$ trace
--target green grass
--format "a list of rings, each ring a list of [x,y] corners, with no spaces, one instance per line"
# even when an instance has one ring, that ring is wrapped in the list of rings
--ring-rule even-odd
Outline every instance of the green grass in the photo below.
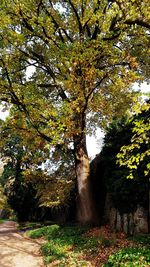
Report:
[[[44,222],[20,222],[18,225],[17,229],[20,230],[26,231],[27,230],[35,229],[43,227],[46,225],[49,225],[53,223],[50,221],[46,221]]]
[[[19,230],[23,230],[24,231],[32,229],[36,229],[43,226],[41,223],[31,222],[26,222],[24,223],[19,223],[17,229]]]
[[[28,235],[33,238],[38,238],[43,236],[47,239],[46,243],[42,245],[42,251],[45,257],[45,263],[47,263],[52,262],[56,260],[60,260],[59,267],[68,266],[87,266],[85,260],[81,260],[83,254],[90,250],[90,252],[96,252],[97,249],[99,245],[99,242],[101,242],[100,238],[92,237],[87,237],[83,234],[87,231],[88,227],[76,227],[78,226],[72,227],[61,227],[58,225],[52,225],[50,226],[46,226],[36,230],[28,231]]]
[[[2,218],[1,220],[0,218],[0,224],[1,224],[7,221],[14,221],[14,220]]]
[[[4,223],[6,220],[4,219],[0,219],[0,224]]]
[[[146,267],[150,266],[150,235],[146,234],[140,234],[129,238],[129,240],[135,243],[135,247],[131,247],[122,249],[110,256],[106,264],[102,266],[107,267],[125,267],[123,266],[130,267]]]
[[[136,247],[138,248],[132,247],[134,248],[127,248],[120,250],[114,254],[110,256],[107,263],[102,266],[107,267],[125,267],[123,266],[130,267],[145,267],[150,266],[150,250],[147,248],[143,247]]]
[[[54,266],[62,267],[66,267],[70,266],[75,267],[85,267],[89,266],[89,260],[97,257],[100,247],[104,253],[104,249],[109,250],[109,247],[113,248],[118,246],[116,238],[112,234],[108,237],[102,233],[97,236],[90,236],[86,234],[90,227],[67,226],[63,227],[56,224],[53,225],[45,226],[34,230],[28,231],[28,236],[34,238],[45,237],[46,241],[41,248],[44,258],[46,264],[51,263],[57,264]],[[133,247],[124,248],[119,250],[115,253],[109,256],[108,262],[103,265],[105,267],[145,267],[150,266],[150,235],[138,235],[129,239],[133,242],[129,245],[132,246],[133,244]]]

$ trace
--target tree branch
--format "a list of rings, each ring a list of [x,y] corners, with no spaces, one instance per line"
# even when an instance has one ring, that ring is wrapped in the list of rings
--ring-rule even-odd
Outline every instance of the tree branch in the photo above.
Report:
[[[10,78],[9,73],[5,64],[5,63],[2,58],[0,59],[4,68],[6,75],[9,85],[10,88],[12,88],[12,83]]]
[[[134,20],[127,20],[126,19],[125,24],[130,25],[136,25],[146,28],[150,30],[150,23],[144,21],[140,19],[136,19]]]
[[[80,18],[76,9],[74,5],[71,0],[68,0],[69,4],[70,2],[70,6],[71,6],[74,13],[76,17],[78,24],[79,28],[79,32],[81,35],[82,31],[82,25],[80,19]]]

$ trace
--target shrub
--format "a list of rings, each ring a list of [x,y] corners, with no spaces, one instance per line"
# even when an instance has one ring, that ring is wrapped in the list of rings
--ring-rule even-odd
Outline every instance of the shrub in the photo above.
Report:
[[[105,267],[125,267],[123,266],[130,267],[145,267],[150,266],[150,253],[149,249],[145,248],[126,248],[121,250],[120,250],[116,253],[110,256],[107,262],[104,266]]]
[[[58,234],[59,230],[60,227],[57,225],[52,225],[50,226],[45,226],[41,228],[33,230],[27,232],[28,236],[32,238],[38,238],[43,236],[48,237],[50,236],[52,238],[56,236]]]

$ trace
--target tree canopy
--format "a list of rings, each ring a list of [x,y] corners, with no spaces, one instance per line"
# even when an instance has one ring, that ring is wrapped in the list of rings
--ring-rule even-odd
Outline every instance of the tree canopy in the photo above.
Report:
[[[0,99],[6,104],[6,108],[12,104],[18,106],[15,110],[17,124],[21,128],[22,123],[21,119],[24,115],[24,125],[26,129],[33,129],[35,134],[49,142],[50,147],[63,145],[73,148],[80,206],[80,217],[86,221],[90,221],[92,207],[90,203],[90,186],[84,182],[89,180],[90,169],[86,146],[86,134],[94,131],[97,125],[106,126],[113,116],[122,114],[132,103],[134,99],[132,84],[136,81],[141,81],[149,77],[149,59],[148,55],[149,49],[150,9],[148,0],[134,1],[129,0],[124,3],[120,0],[112,1],[105,0],[101,1],[97,0],[67,0],[63,1],[49,0],[30,0],[26,2],[22,1],[3,0],[1,4],[0,19],[0,86],[1,90]]]
[[[131,102],[131,94],[130,85],[136,80],[141,78],[141,70],[145,75],[147,60],[145,56],[148,52],[149,6],[147,1],[142,1],[140,5],[135,1],[128,1],[124,4],[120,1],[36,1],[32,0],[25,3],[22,1],[3,1],[1,5],[1,79],[0,83],[1,87],[1,100],[5,100],[9,103],[13,103],[17,104],[18,108],[25,113],[31,125],[37,130],[38,134],[54,143],[66,141],[82,131],[90,130],[97,118],[105,121],[111,118],[113,114],[127,107],[125,103]],[[89,114],[86,120],[91,123],[85,128],[85,115]]]

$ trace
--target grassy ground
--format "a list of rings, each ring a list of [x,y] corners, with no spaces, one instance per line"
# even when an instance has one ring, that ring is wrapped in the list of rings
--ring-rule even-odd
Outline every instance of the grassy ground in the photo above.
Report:
[[[123,266],[132,267],[146,267],[150,266],[150,236],[146,235],[136,236],[133,238],[127,239],[123,233],[112,233],[108,227],[94,228],[91,229],[87,227],[70,226],[62,227],[58,225],[52,225],[50,226],[45,226],[41,228],[34,230],[29,231],[28,235],[33,238],[37,238],[44,237],[47,241],[42,245],[41,249],[44,256],[45,264],[49,264],[49,266],[68,267],[101,267],[99,266],[108,267],[125,267]]]
[[[34,229],[41,228],[48,225],[50,226],[51,225],[55,223],[51,221],[45,221],[43,222],[19,222],[18,225],[17,229],[21,231],[33,230]]]
[[[4,222],[6,221],[4,219],[0,219],[0,224]]]

